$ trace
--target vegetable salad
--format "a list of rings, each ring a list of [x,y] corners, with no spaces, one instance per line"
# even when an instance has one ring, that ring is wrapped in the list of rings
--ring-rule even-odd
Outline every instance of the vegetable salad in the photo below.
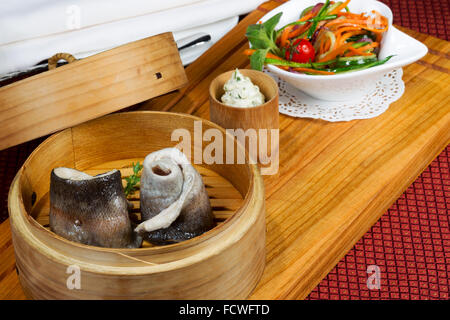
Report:
[[[368,13],[351,13],[347,6],[350,0],[336,2],[328,0],[305,9],[301,12],[298,20],[288,24],[277,30],[275,29],[283,13],[281,12],[265,22],[248,26],[246,35],[252,47],[243,52],[250,57],[251,68],[258,70],[262,70],[264,64],[271,64],[290,72],[317,75],[332,75],[341,73],[366,69],[386,63],[392,56],[379,60],[378,55],[383,34],[388,30],[388,19],[375,10]]]

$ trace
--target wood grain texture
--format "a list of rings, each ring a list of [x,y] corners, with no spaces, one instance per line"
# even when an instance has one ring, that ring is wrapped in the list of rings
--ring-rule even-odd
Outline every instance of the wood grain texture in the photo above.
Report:
[[[124,45],[61,67],[0,88],[0,150],[98,117],[177,89],[187,84],[187,79],[178,52],[176,44],[171,33],[165,33]]]
[[[300,119],[280,115],[280,169],[277,175],[265,177],[267,220],[267,255],[266,268],[262,279],[250,298],[257,299],[303,299],[367,231],[450,141],[450,95],[449,60],[450,43],[436,38],[398,27],[402,31],[423,42],[431,49],[429,54],[418,62],[404,68],[405,95],[382,115],[374,119],[353,121],[345,123],[330,123],[322,120]],[[237,68],[249,68],[248,58],[241,53],[248,47],[244,34],[247,26],[258,21],[266,12],[279,4],[271,1],[249,15],[235,28],[186,70],[190,83],[187,89],[151,100],[141,105],[143,109],[157,110],[161,108],[191,113],[204,118],[209,117],[208,85],[218,74]]]
[[[194,136],[194,121],[202,122],[205,130],[214,129],[225,136],[225,131],[213,123],[188,115],[145,111],[109,115],[63,131],[52,136],[41,144],[26,161],[14,180],[9,195],[8,204],[13,242],[20,282],[27,297],[39,299],[246,299],[261,277],[265,261],[265,216],[263,180],[255,164],[203,164],[199,169],[204,179],[215,215],[217,226],[199,236],[179,243],[163,246],[155,246],[145,243],[142,248],[132,249],[104,248],[84,245],[67,240],[51,232],[48,226],[49,201],[48,197],[50,172],[55,167],[71,163],[74,168],[91,173],[104,172],[112,167],[122,170],[125,177],[131,173],[130,162],[143,159],[146,155],[159,149],[175,146],[178,142],[170,139],[174,129],[186,129]],[[66,284],[68,279],[67,268],[73,265],[80,267],[81,289],[69,290]],[[132,217],[139,218],[139,192],[130,199],[135,207]],[[74,153],[59,152],[67,148]],[[197,146],[192,145],[191,153]],[[69,143],[67,136],[72,136]],[[131,136],[131,140],[124,138]]]
[[[9,299],[19,299],[21,300],[26,298],[22,288],[20,285],[16,271],[14,252],[14,249],[12,244],[11,233],[9,223],[2,223],[0,226],[0,252],[1,256],[0,263],[0,296],[2,300]]]
[[[251,297],[257,299],[302,299],[308,294],[416,178],[450,141],[450,77],[450,43],[439,39],[399,27],[403,31],[426,44],[430,50],[429,54],[418,62],[404,68],[405,95],[382,115],[373,119],[352,121],[347,123],[331,123],[319,120],[300,119],[280,115],[280,170],[277,175],[265,177],[266,197],[267,250],[266,267],[262,278]],[[151,110],[167,110],[190,113],[205,118],[209,116],[208,88],[211,81],[220,73],[238,68],[248,68],[248,58],[240,52],[248,46],[244,37],[246,26],[257,21],[268,11],[281,3],[272,1],[265,4],[242,20],[235,28],[200,58],[186,69],[189,85],[175,92],[148,101],[136,107]],[[0,280],[0,287],[17,288],[17,278],[8,274]],[[23,298],[23,293],[12,290],[1,296]],[[5,242],[10,240],[8,234],[0,233]]]

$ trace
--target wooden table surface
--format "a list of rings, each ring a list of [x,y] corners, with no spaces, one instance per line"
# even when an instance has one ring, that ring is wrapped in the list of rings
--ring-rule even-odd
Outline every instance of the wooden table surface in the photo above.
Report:
[[[399,28],[427,45],[430,49],[429,54],[418,62],[404,68],[405,94],[383,114],[373,119],[337,123],[280,116],[280,168],[278,174],[265,177],[266,196],[267,248],[266,267],[262,278],[250,299],[303,299],[314,288],[440,152],[450,142],[450,94],[449,61],[450,43],[436,38],[405,29]],[[209,118],[208,87],[213,78],[223,72],[237,68],[249,68],[248,59],[241,53],[248,46],[244,34],[247,26],[258,21],[266,12],[281,3],[272,1],[264,4],[244,19],[228,34],[186,69],[190,85],[178,91],[143,103],[133,109],[156,110],[190,113],[205,118]],[[8,220],[0,225],[0,299],[25,299],[15,271],[14,256]]]

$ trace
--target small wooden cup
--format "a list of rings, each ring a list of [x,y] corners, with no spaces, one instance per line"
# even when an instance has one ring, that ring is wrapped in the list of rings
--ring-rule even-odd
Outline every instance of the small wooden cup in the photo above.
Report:
[[[271,129],[279,129],[278,86],[275,80],[268,75],[260,71],[245,69],[238,70],[245,76],[249,77],[253,83],[258,86],[265,97],[265,103],[259,106],[244,108],[229,106],[221,102],[221,98],[224,93],[224,84],[231,78],[233,71],[226,72],[221,74],[212,81],[209,88],[210,106],[210,120],[216,123],[226,129],[242,129],[245,131],[248,129],[268,129],[269,136],[266,144],[267,150],[267,155],[271,155],[274,151],[278,152],[278,141],[275,143],[276,150],[274,150],[273,138],[271,133]],[[266,150],[261,150],[259,154],[266,152]],[[265,146],[259,146],[260,143],[258,138],[258,145],[260,148]],[[246,144],[247,149],[249,144]],[[278,139],[278,133],[276,139]]]
[[[217,77],[212,81],[209,89],[210,99],[210,120],[225,128],[235,129],[239,128],[246,129],[250,128],[261,129],[279,129],[278,93],[278,87],[276,82],[268,75],[260,71],[245,69],[240,70],[240,72],[245,76],[249,77],[254,84],[258,86],[265,97],[266,102],[259,106],[247,108],[234,107],[226,105],[221,102],[221,98],[224,93],[223,85],[231,78],[234,71],[225,72]]]

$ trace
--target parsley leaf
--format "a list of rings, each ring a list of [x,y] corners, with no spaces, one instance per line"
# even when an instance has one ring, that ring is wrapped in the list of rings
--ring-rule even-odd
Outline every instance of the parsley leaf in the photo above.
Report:
[[[132,163],[133,170],[133,174],[131,176],[124,178],[127,183],[126,187],[124,189],[125,195],[128,196],[132,194],[136,191],[136,186],[140,181],[140,177],[139,173],[142,169],[143,167],[138,161],[136,164]]]

